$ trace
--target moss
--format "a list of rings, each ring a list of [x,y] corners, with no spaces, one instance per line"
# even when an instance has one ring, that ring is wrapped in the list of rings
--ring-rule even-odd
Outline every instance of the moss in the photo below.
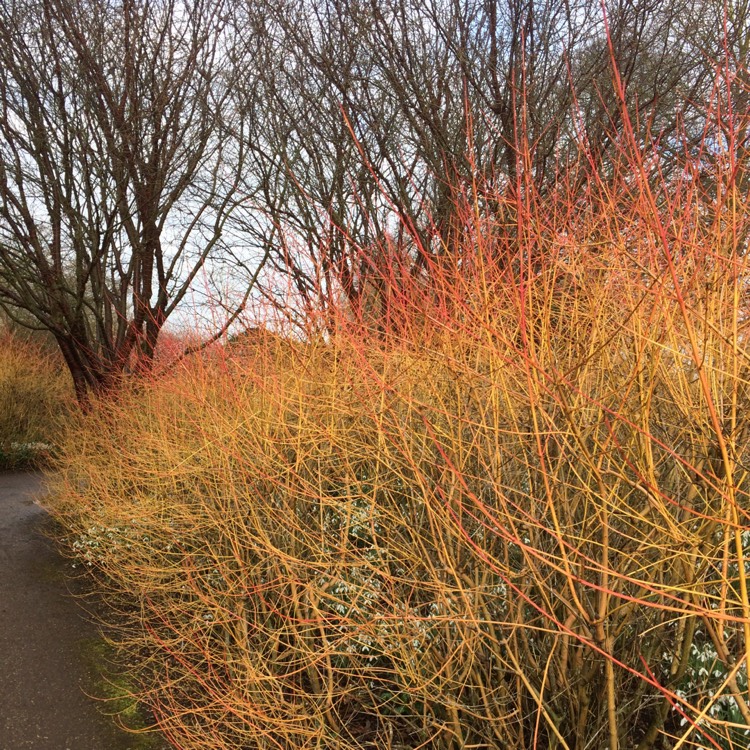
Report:
[[[111,750],[165,750],[169,747],[165,740],[155,731],[151,731],[145,709],[134,696],[135,688],[125,673],[117,664],[117,652],[102,636],[83,639],[79,640],[80,655],[91,681],[90,692],[104,703],[104,713],[113,717],[122,728],[118,734],[118,744]]]

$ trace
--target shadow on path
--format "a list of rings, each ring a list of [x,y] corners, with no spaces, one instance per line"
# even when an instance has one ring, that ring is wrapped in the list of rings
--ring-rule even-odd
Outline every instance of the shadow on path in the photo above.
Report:
[[[81,609],[66,591],[63,574],[65,564],[41,530],[47,515],[33,500],[42,492],[42,476],[34,473],[0,473],[0,750],[136,750],[144,746],[141,739],[120,730],[95,701],[85,694],[93,691],[96,678],[85,665],[82,655],[86,644],[97,638],[96,627],[85,619]]]

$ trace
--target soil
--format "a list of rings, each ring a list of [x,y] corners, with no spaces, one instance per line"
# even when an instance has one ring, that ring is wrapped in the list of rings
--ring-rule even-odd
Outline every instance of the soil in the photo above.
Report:
[[[45,532],[50,519],[36,501],[43,491],[43,478],[39,473],[0,473],[0,750],[137,750],[165,746],[153,735],[134,735],[121,729],[110,714],[117,711],[116,703],[102,700],[110,691],[103,689],[103,685],[112,685],[104,664],[104,641],[66,586],[66,565]]]

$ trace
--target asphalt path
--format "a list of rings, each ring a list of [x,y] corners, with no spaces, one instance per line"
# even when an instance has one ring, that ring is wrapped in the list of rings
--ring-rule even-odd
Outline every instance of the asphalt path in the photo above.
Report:
[[[97,629],[65,586],[65,564],[44,532],[47,515],[36,502],[43,489],[42,475],[31,473],[0,473],[0,750],[134,750],[143,747],[141,739],[120,729],[106,712],[109,706],[89,696],[96,693],[97,676],[83,657],[87,644],[98,638]]]

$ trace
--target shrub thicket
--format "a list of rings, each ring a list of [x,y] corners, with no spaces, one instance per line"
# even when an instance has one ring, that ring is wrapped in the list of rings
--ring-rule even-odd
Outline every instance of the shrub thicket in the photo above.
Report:
[[[4,329],[0,323],[0,468],[10,468],[30,465],[44,460],[54,446],[73,398],[69,376],[59,358],[48,352],[42,344]]]
[[[748,495],[748,201],[742,167],[716,137],[660,180],[658,150],[646,160],[625,119],[623,144],[604,181],[601,170],[569,167],[566,179],[540,195],[529,174],[498,188],[475,181],[457,198],[452,246],[425,249],[414,237],[418,263],[392,237],[361,251],[370,281],[319,326],[321,336],[254,335],[201,359],[186,360],[168,374],[82,416],[59,463],[54,510],[69,529],[71,544],[116,595],[137,599],[122,637],[141,673],[143,694],[166,736],[181,748],[584,748],[747,747],[750,718],[747,684],[750,634]],[[729,113],[719,133],[739,127]]]

